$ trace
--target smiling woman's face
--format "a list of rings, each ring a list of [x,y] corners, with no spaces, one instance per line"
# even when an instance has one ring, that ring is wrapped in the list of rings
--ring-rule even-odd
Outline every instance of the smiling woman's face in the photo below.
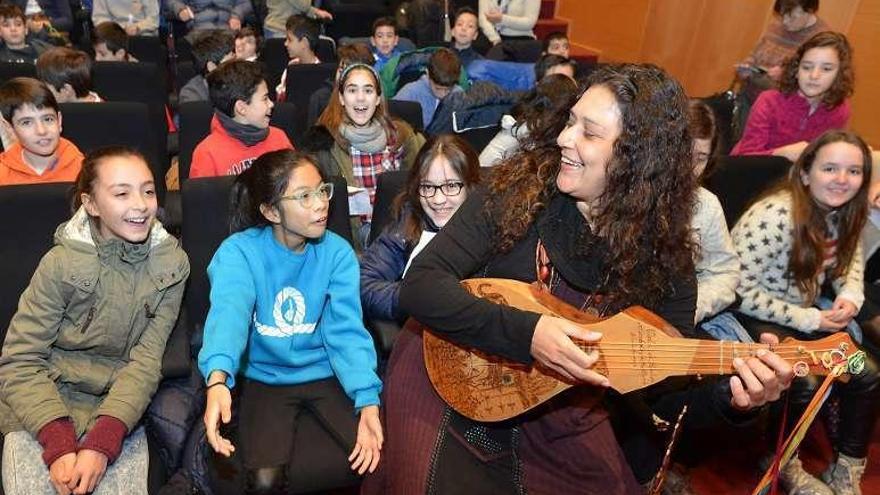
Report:
[[[607,167],[613,157],[613,146],[621,132],[622,118],[619,106],[612,92],[602,84],[588,89],[571,109],[568,123],[556,142],[561,147],[562,161],[556,180],[558,189],[580,201],[590,204],[604,193]]]

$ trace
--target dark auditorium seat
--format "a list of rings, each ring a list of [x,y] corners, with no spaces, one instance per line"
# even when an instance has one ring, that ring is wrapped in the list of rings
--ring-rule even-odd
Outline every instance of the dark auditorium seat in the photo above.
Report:
[[[210,123],[213,116],[213,108],[209,102],[191,102],[180,105],[179,112],[180,121],[179,142],[179,176],[181,181],[189,178],[193,153],[198,144],[210,134]],[[273,109],[270,124],[284,131],[295,146],[304,131],[295,106],[290,102],[277,103]]]
[[[164,69],[167,65],[167,52],[165,47],[158,36],[129,36],[129,53],[135,57],[141,63],[146,62],[156,64],[160,69]]]
[[[368,244],[372,243],[381,233],[393,223],[394,212],[392,208],[394,200],[400,192],[404,189],[409,171],[394,171],[384,172],[378,176],[377,189],[373,211],[372,224]],[[400,331],[400,325],[395,321],[372,319],[367,319],[366,325],[374,339],[378,353],[382,357],[387,357],[390,353],[394,342]]]
[[[23,63],[14,63],[2,62],[0,65],[0,83],[7,81],[16,77],[27,77],[36,78],[36,70],[34,65]]]
[[[156,142],[158,138],[150,119],[149,110],[146,104],[135,102],[106,102],[101,104],[87,103],[65,103],[60,105],[63,121],[62,136],[73,142],[84,153],[106,145],[124,145],[137,149],[147,157],[156,181],[160,204],[163,204],[165,192],[166,156],[160,152],[161,147]]]
[[[468,129],[457,134],[470,145],[479,155],[485,147],[495,136],[499,132],[500,126],[494,126]]]
[[[736,221],[758,195],[775,182],[784,177],[791,166],[791,162],[784,157],[770,156],[724,156],[717,159],[714,170],[705,182],[705,187],[717,195],[722,205],[729,228],[733,228]]]
[[[415,131],[424,132],[422,109],[420,104],[412,101],[394,100],[386,100],[388,105],[388,112],[394,117],[400,118],[412,126]]]

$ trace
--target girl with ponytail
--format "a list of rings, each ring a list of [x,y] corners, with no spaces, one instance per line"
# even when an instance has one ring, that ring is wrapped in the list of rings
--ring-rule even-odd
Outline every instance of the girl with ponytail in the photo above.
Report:
[[[378,407],[381,383],[376,373],[376,356],[372,340],[363,325],[358,282],[359,266],[351,246],[341,237],[326,230],[329,201],[334,192],[332,183],[325,183],[318,169],[307,155],[289,149],[262,154],[250,168],[237,177],[233,190],[232,235],[221,244],[208,267],[211,305],[205,325],[204,344],[199,356],[199,368],[207,383],[207,404],[204,418],[209,442],[216,452],[229,456],[237,449],[217,428],[231,419],[231,388],[241,388],[238,437],[247,474],[247,493],[287,493],[287,472],[294,455],[307,455],[294,450],[293,442],[300,411],[309,411],[335,441],[331,445],[308,446],[311,460],[347,475],[349,466],[359,475],[376,468],[383,439]]]

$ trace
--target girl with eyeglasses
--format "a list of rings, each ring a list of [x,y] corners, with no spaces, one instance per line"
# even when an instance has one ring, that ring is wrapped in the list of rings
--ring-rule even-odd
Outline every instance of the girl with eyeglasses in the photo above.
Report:
[[[393,208],[397,221],[370,244],[363,254],[361,261],[361,296],[365,315],[370,318],[399,321],[406,317],[398,309],[398,298],[400,283],[411,261],[446,224],[468,196],[469,191],[480,182],[479,162],[476,153],[465,141],[455,135],[440,135],[429,140],[416,157],[414,167],[410,170],[405,188],[395,200]]]
[[[232,194],[231,236],[221,244],[208,267],[211,305],[205,325],[203,346],[199,356],[199,368],[208,384],[205,420],[208,441],[216,452],[229,457],[237,448],[218,431],[221,424],[231,421],[231,388],[240,386],[238,440],[247,474],[246,493],[287,493],[287,473],[294,456],[306,455],[331,478],[349,475],[348,466],[359,475],[376,468],[383,440],[378,408],[381,383],[376,373],[376,355],[371,337],[364,328],[357,282],[358,262],[352,249],[345,239],[326,230],[329,201],[334,192],[332,184],[324,183],[320,171],[307,155],[290,150],[266,153],[236,179]],[[294,446],[294,436],[303,411],[310,413],[335,441],[330,445]]]

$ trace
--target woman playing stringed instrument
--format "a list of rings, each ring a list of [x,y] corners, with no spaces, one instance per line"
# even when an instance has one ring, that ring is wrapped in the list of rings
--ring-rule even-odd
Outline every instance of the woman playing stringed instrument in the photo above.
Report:
[[[871,176],[871,152],[859,135],[846,131],[828,131],[809,144],[783,181],[764,195],[740,219],[731,233],[742,264],[742,278],[738,292],[743,299],[737,317],[752,335],[769,331],[781,337],[793,336],[800,340],[812,340],[843,330],[863,316],[859,311],[864,299],[862,250],[860,244],[860,234],[866,221],[868,183]],[[841,396],[839,435],[835,446],[840,455],[822,476],[824,483],[804,470],[796,456],[780,470],[780,480],[790,493],[831,494],[860,494],[859,483],[864,470],[870,439],[877,417],[880,398],[880,380],[876,358],[868,354],[864,372],[837,386]],[[808,375],[794,381],[790,395],[792,406],[787,414],[789,428],[796,422],[820,383]],[[832,292],[834,300],[826,306],[821,306],[820,297]],[[775,442],[776,434],[767,437]]]
[[[685,97],[680,85],[655,66],[611,65],[596,69],[571,113],[566,127],[555,142],[531,142],[497,167],[486,194],[473,193],[453,218],[416,260],[405,278],[400,297],[401,308],[452,341],[521,363],[544,365],[570,381],[590,385],[571,389],[520,417],[501,423],[477,423],[454,412],[432,391],[422,360],[421,336],[415,332],[402,331],[389,361],[386,385],[386,439],[380,476],[367,478],[365,493],[586,493],[626,494],[642,492],[621,452],[600,402],[609,380],[590,369],[598,359],[595,353],[585,353],[570,338],[595,341],[602,337],[563,319],[523,311],[476,298],[457,283],[466,277],[496,277],[532,282],[540,279],[553,294],[579,308],[609,316],[633,304],[644,304],[686,334],[693,332],[696,291],[689,227],[695,195]],[[733,405],[747,409],[775,399],[790,380],[791,368],[772,352],[763,352],[760,357],[737,361],[739,376],[724,382],[730,388],[714,389],[704,402],[710,408],[735,413]]]

